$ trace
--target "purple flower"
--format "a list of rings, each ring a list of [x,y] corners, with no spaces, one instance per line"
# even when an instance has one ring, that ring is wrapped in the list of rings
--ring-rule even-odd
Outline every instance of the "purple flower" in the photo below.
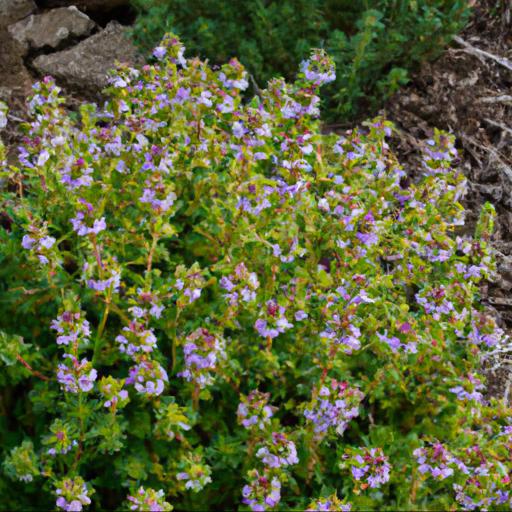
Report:
[[[35,239],[28,235],[24,235],[22,241],[22,245],[24,249],[30,250],[35,245],[36,241]]]
[[[295,444],[294,442],[287,439],[285,434],[277,432],[273,432],[270,442],[257,450],[256,457],[260,458],[264,464],[270,468],[280,468],[285,466],[297,464],[299,461]]]
[[[384,484],[389,480],[391,467],[386,456],[383,453],[381,448],[349,448],[343,458],[346,462],[343,464],[349,466],[353,478],[358,481],[364,480],[367,485],[372,488],[377,488]]]
[[[312,402],[304,411],[304,417],[314,425],[314,432],[321,435],[327,433],[330,428],[334,428],[337,435],[343,435],[350,421],[359,415],[359,405],[364,397],[363,393],[357,388],[353,388],[349,387],[347,382],[339,382],[333,379],[329,385],[324,385],[317,391]]]
[[[80,341],[84,344],[89,342],[89,337],[91,332],[89,322],[84,318],[82,318],[82,312],[77,312],[65,311],[51,323],[50,328],[56,331],[59,335],[56,341],[58,345],[67,345]]]
[[[275,506],[280,502],[281,496],[280,492],[281,488],[281,483],[276,476],[272,476],[266,472],[260,473],[256,470],[252,470],[248,472],[249,483],[243,487],[242,492],[243,497],[242,502],[250,507],[253,512],[264,511]]]
[[[162,46],[159,46],[153,49],[153,55],[156,59],[161,60],[164,58],[167,52],[167,50],[166,48]]]
[[[253,426],[257,426],[259,430],[263,430],[266,426],[270,425],[270,421],[273,415],[275,407],[268,406],[269,394],[253,390],[246,397],[242,396],[237,411],[238,422],[248,429],[249,429]]]
[[[266,304],[266,317],[257,319],[254,325],[254,327],[260,335],[265,338],[269,337],[272,339],[276,337],[281,333],[283,333],[293,327],[293,324],[286,319],[285,315],[286,311],[284,307],[277,304],[276,300],[269,300]]]
[[[225,345],[223,340],[216,337],[206,329],[202,328],[198,328],[187,337],[187,341],[184,347],[185,365],[185,370],[177,374],[178,376],[183,377],[190,382],[194,382],[202,389],[213,382],[213,378],[211,371],[215,370],[219,362],[225,358]]]
[[[168,380],[167,372],[155,361],[145,360],[129,369],[129,376],[126,380],[126,384],[133,384],[136,390],[143,395],[152,396],[158,396],[163,392],[165,384]]]
[[[57,380],[65,392],[78,393],[79,391],[88,392],[92,389],[97,376],[97,372],[91,365],[91,363],[84,358],[79,362],[77,358],[69,354],[64,354],[64,357],[68,363],[61,363],[58,365]]]
[[[74,231],[76,231],[79,236],[85,236],[89,234],[97,234],[102,231],[106,229],[106,225],[105,218],[103,217],[99,219],[94,219],[91,227],[88,227],[84,221],[85,217],[84,212],[79,211],[74,218],[70,219],[71,224],[72,223]]]

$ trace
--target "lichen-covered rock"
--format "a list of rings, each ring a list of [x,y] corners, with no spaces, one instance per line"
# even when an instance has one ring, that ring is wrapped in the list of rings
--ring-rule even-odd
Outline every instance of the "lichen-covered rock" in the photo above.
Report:
[[[95,23],[85,14],[81,12],[74,6],[54,9],[45,13],[37,15],[32,15],[14,24],[10,25],[8,29],[12,37],[16,40],[27,50],[30,48],[36,49],[40,49],[48,47],[56,49],[66,40],[87,36],[95,28]]]
[[[105,29],[81,42],[69,49],[47,55],[42,55],[33,60],[33,65],[38,72],[44,75],[50,75],[69,87],[82,92],[96,94],[107,85],[108,71],[115,67],[116,61],[135,64],[142,61],[136,49],[127,37],[123,26],[116,22],[110,22]]]
[[[35,11],[37,7],[33,0],[0,0],[0,27],[4,27],[13,23],[29,15]]]

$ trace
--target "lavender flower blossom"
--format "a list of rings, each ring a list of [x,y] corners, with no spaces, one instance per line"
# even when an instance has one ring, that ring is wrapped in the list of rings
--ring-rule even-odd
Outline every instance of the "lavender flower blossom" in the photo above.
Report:
[[[157,340],[152,329],[147,329],[140,323],[136,321],[131,321],[129,325],[123,328],[123,334],[117,335],[116,340],[120,345],[119,349],[121,353],[125,353],[132,357],[138,353],[149,353],[153,351],[157,344]]]
[[[79,236],[85,236],[91,234],[97,234],[102,231],[106,229],[106,224],[104,216],[99,219],[94,219],[90,227],[84,222],[85,216],[84,212],[78,211],[75,217],[70,220],[73,226],[74,231],[76,231]]]
[[[228,277],[224,275],[219,282],[220,286],[228,292],[224,297],[229,300],[230,305],[234,307],[238,306],[242,302],[248,303],[253,302],[256,298],[256,291],[259,287],[259,282],[257,276],[254,272],[249,273],[244,263],[240,263],[235,269],[235,273]]]
[[[340,500],[335,493],[330,496],[326,498],[320,498],[310,503],[310,504],[306,510],[306,512],[350,512],[352,508],[352,504],[348,503],[344,500]]]
[[[92,493],[87,486],[81,477],[76,477],[74,478],[67,478],[57,483],[55,492],[58,497],[56,501],[56,506],[61,509],[67,512],[78,512],[82,510],[83,506],[91,504],[90,496]]]
[[[250,507],[253,512],[261,512],[274,507],[280,502],[281,496],[281,483],[277,477],[265,472],[261,474],[256,470],[252,470],[248,472],[249,483],[243,487],[242,492],[243,499],[242,502]]]
[[[97,371],[92,367],[90,362],[84,358],[79,362],[77,358],[70,354],[64,354],[63,357],[71,363],[60,363],[58,366],[57,379],[64,391],[73,393],[84,392],[88,392],[92,390],[95,381],[97,377]]]
[[[25,234],[22,239],[22,247],[27,250],[35,254],[40,263],[44,265],[48,264],[50,260],[49,259],[50,251],[56,242],[55,238],[46,234],[47,230],[46,226],[39,228],[33,226],[29,226],[30,234]]]
[[[356,448],[354,449],[348,449],[346,454],[343,457],[344,461],[343,466],[348,466],[354,479],[358,481],[365,480],[367,485],[372,488],[377,488],[384,484],[389,480],[391,467],[386,456],[383,453],[381,448]]]
[[[334,65],[333,61],[327,56],[325,52],[316,49],[312,54],[309,60],[303,61],[301,64],[300,69],[306,80],[317,86],[321,86],[330,82],[334,81],[336,77]]]
[[[165,492],[161,489],[157,491],[150,488],[145,489],[142,485],[133,495],[128,495],[126,500],[130,502],[129,507],[130,510],[142,512],[146,511],[155,512],[168,512],[172,510],[172,506],[167,502],[165,500]]]
[[[150,397],[159,395],[164,391],[165,382],[168,382],[168,376],[166,371],[156,361],[144,360],[129,369],[129,376],[126,380],[126,384],[133,384],[136,390],[141,394]]]
[[[214,379],[211,371],[215,370],[219,362],[225,358],[225,344],[223,340],[216,337],[206,329],[199,328],[189,335],[183,349],[185,358],[185,370],[179,373],[178,376],[183,377],[188,381],[196,383],[201,389],[212,383]]]
[[[253,390],[246,397],[242,396],[237,411],[238,422],[247,429],[249,429],[256,425],[259,430],[264,430],[266,426],[270,425],[270,421],[274,413],[275,408],[268,405],[269,395],[268,393],[262,393],[257,390]]]
[[[318,390],[317,395],[311,404],[304,410],[304,415],[308,421],[312,422],[315,434],[322,434],[327,433],[330,428],[334,428],[337,435],[343,435],[350,421],[359,415],[359,405],[365,395],[357,388],[350,388],[347,382],[338,382],[333,379],[329,385],[324,385]]]
[[[297,464],[299,461],[296,450],[295,443],[287,439],[285,434],[273,431],[271,439],[266,445],[258,449],[256,456],[261,459],[264,464],[270,468],[280,468],[285,466]]]
[[[285,307],[278,305],[275,300],[269,300],[266,304],[266,318],[260,318],[255,322],[254,327],[262,337],[274,339],[281,333],[285,332],[293,327],[292,323],[288,321],[285,315],[286,311]]]
[[[89,322],[83,317],[81,312],[64,311],[57,319],[53,320],[50,326],[51,329],[56,330],[59,335],[56,340],[58,345],[64,345],[75,344],[80,340],[83,344],[87,344],[91,333]]]

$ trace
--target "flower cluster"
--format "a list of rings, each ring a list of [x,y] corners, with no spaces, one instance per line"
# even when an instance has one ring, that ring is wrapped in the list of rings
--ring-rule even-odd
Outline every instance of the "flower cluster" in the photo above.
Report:
[[[194,302],[200,298],[205,282],[204,278],[198,265],[196,263],[189,269],[183,266],[178,266],[175,273],[176,279],[174,285],[174,289],[179,293],[177,304],[182,308]]]
[[[458,462],[453,456],[441,443],[438,442],[428,447],[417,448],[412,454],[416,457],[416,461],[418,465],[418,470],[421,474],[430,473],[432,477],[441,480],[453,475],[454,471],[452,465]]]
[[[211,476],[211,470],[209,466],[203,463],[201,454],[199,452],[193,453],[181,460],[178,466],[179,472],[175,475],[178,481],[184,489],[191,490],[196,493],[200,491],[208,484],[212,482]]]
[[[236,266],[234,273],[228,277],[225,276],[220,279],[220,286],[228,292],[225,295],[231,306],[238,306],[240,301],[247,303],[253,302],[256,298],[256,291],[259,286],[259,282],[256,273],[248,271],[244,263],[242,262]]]
[[[267,393],[263,393],[257,390],[253,390],[246,396],[241,396],[237,411],[238,422],[247,429],[250,429],[256,426],[259,430],[263,430],[268,426],[274,413],[275,407],[268,405],[270,395]]]
[[[96,369],[92,368],[92,364],[85,358],[80,360],[72,354],[63,354],[64,362],[58,364],[57,379],[58,381],[64,391],[74,393],[91,391],[97,378],[97,373]]]
[[[80,511],[84,508],[82,507],[90,504],[92,491],[80,476],[73,478],[67,478],[60,481],[55,484],[55,494],[57,495],[56,506],[59,508],[68,512],[75,512]]]
[[[296,464],[299,462],[295,443],[287,438],[286,434],[279,432],[272,432],[271,437],[268,442],[257,451],[256,455],[268,468],[272,468],[274,469]]]
[[[311,404],[305,409],[304,414],[305,418],[312,423],[315,434],[326,434],[332,427],[339,436],[343,434],[351,420],[359,415],[359,405],[365,395],[358,389],[350,387],[347,382],[339,382],[333,379],[329,384],[322,385],[320,389],[314,391],[314,398]]]
[[[153,351],[157,344],[157,340],[152,329],[148,329],[141,323],[136,320],[132,320],[129,324],[123,328],[123,334],[118,335],[116,338],[116,342],[120,344],[119,348],[120,352],[125,353],[131,357],[135,354],[140,353],[148,353]]]
[[[124,384],[123,380],[116,379],[109,375],[110,376],[104,377],[98,382],[99,390],[105,400],[103,406],[114,410],[120,409],[126,406],[129,400],[127,389],[123,389]]]
[[[470,401],[483,402],[483,396],[482,391],[486,388],[483,384],[481,379],[474,375],[468,374],[466,378],[460,378],[461,384],[450,388],[450,392],[454,393],[459,400],[466,400]]]
[[[309,60],[303,61],[300,68],[305,80],[312,83],[316,86],[320,86],[330,82],[334,81],[336,77],[335,73],[334,64],[331,58],[324,52],[318,52],[312,56]]]
[[[343,456],[342,467],[350,467],[351,474],[354,480],[361,482],[359,485],[363,490],[367,487],[373,488],[377,488],[389,481],[391,467],[381,448],[348,448]]]
[[[71,344],[73,346],[80,341],[84,345],[88,344],[90,334],[91,334],[89,322],[83,317],[83,313],[79,311],[75,312],[71,311],[65,311],[53,321],[49,327],[57,332],[58,336],[56,340],[58,345],[67,345]]]
[[[273,299],[268,301],[263,311],[263,317],[257,319],[254,326],[257,331],[262,337],[271,339],[275,338],[280,334],[285,332],[293,327],[293,324],[285,317],[286,309],[284,306],[280,305]]]
[[[214,378],[211,372],[216,370],[217,366],[225,357],[225,342],[214,335],[204,328],[198,328],[186,338],[186,342],[183,348],[185,365],[185,369],[178,374],[189,382],[193,382],[201,388],[205,387],[213,382]]]
[[[422,306],[427,314],[431,314],[434,319],[439,321],[443,315],[443,319],[454,314],[455,310],[454,305],[447,295],[447,289],[443,286],[428,290],[422,293],[418,293],[416,296],[417,303]]]
[[[270,473],[266,472],[260,474],[257,470],[253,470],[248,473],[249,483],[242,488],[243,503],[249,506],[253,512],[261,512],[274,507],[281,501],[281,483],[277,477],[272,477]]]
[[[22,243],[22,247],[35,255],[40,263],[44,265],[48,264],[54,257],[54,252],[53,250],[56,240],[53,236],[48,236],[46,226],[39,228],[31,224],[27,229],[28,233],[23,236]]]
[[[150,488],[145,488],[142,486],[131,495],[127,496],[127,500],[129,503],[129,509],[134,511],[147,512],[169,512],[173,510],[172,505],[165,501],[165,492],[161,489],[157,491]]]
[[[340,500],[336,494],[336,493],[328,497],[320,498],[311,502],[306,510],[308,512],[350,512],[352,509],[352,504],[345,501],[347,500]]]
[[[129,375],[126,379],[125,383],[134,385],[135,389],[141,394],[150,397],[159,395],[164,391],[165,383],[168,382],[168,375],[164,368],[156,361],[144,360],[129,369]]]

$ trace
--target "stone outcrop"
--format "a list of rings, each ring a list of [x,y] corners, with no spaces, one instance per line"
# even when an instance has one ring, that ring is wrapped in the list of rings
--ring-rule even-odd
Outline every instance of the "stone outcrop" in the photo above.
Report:
[[[81,10],[87,11],[100,11],[107,12],[130,4],[129,0],[76,0],[72,3]],[[44,3],[45,7],[49,7],[49,8],[65,6],[70,4],[72,2],[65,0],[46,0]]]
[[[80,11],[74,6],[69,6],[51,10],[42,14],[32,15],[7,27],[13,39],[19,42],[27,53],[29,49],[40,50],[45,48],[56,49],[69,40],[75,40],[89,35],[96,25],[88,16]]]
[[[69,49],[37,57],[33,62],[33,66],[40,74],[52,76],[69,87],[82,92],[95,94],[107,85],[108,71],[115,67],[116,61],[132,64],[140,63],[140,58],[135,48],[126,35],[125,28],[116,22],[110,22],[104,30],[86,39]]]
[[[33,13],[38,8],[33,0],[0,0],[0,28],[11,24]]]

